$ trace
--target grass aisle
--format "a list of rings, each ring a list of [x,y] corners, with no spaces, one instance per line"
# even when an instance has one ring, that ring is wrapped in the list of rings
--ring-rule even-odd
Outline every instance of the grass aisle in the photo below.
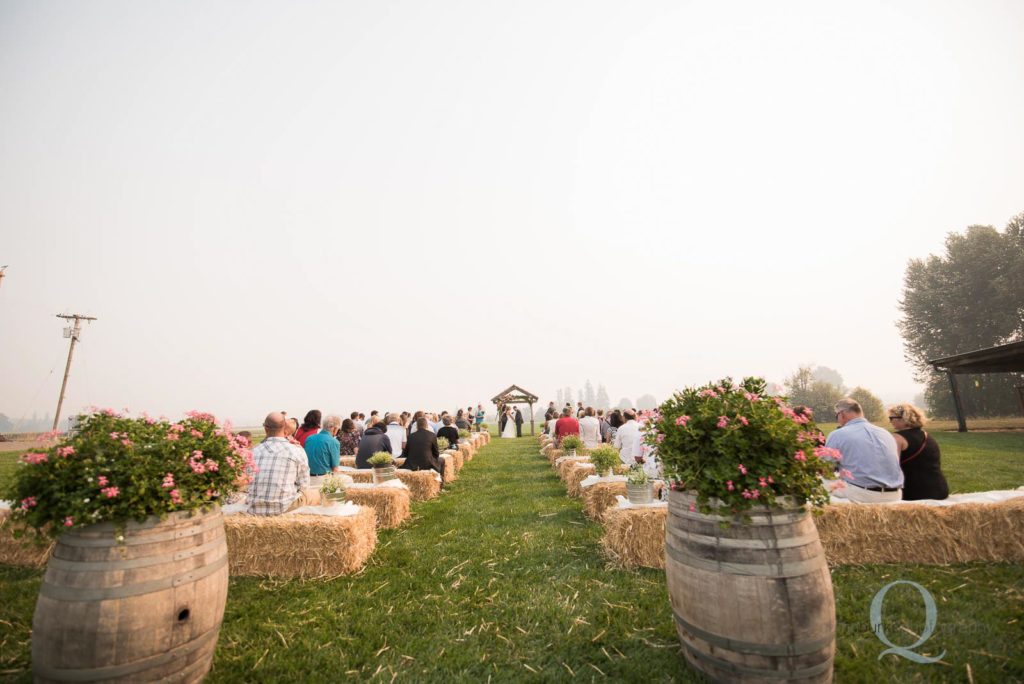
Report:
[[[663,572],[608,570],[598,547],[602,527],[586,519],[530,438],[494,441],[482,450],[439,499],[412,505],[414,519],[398,530],[382,531],[378,548],[362,574],[325,581],[281,581],[233,578],[211,682],[298,681],[586,681],[698,681],[683,662],[674,630]],[[846,567],[833,571],[838,617],[836,681],[967,681],[968,665],[974,681],[1024,681],[1024,621],[1024,569],[1018,565],[973,564],[947,567],[913,566]],[[937,628],[920,653],[946,653],[943,664],[921,665],[892,655],[877,659],[885,647],[872,633],[867,615],[871,599],[881,587],[899,578],[919,582],[933,594],[938,606]],[[30,682],[28,637],[41,572],[0,566],[0,679]],[[894,644],[911,644],[924,625],[924,609],[918,592],[906,587],[891,591],[885,602],[885,627]]]

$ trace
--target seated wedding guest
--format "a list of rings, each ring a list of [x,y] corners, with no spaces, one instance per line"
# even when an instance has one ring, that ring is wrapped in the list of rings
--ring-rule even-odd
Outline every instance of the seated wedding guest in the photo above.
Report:
[[[432,431],[436,434],[444,425],[442,421],[444,417],[448,415],[447,411],[443,411],[441,415],[435,413],[431,415],[431,427]]]
[[[350,419],[351,419],[358,435],[361,437],[365,430],[365,426],[359,419],[359,414],[356,410],[350,413]]]
[[[596,448],[601,442],[601,426],[600,422],[595,415],[595,411],[593,407],[587,407],[584,412],[584,417],[579,420],[579,432],[584,448],[589,449]]]
[[[304,447],[308,459],[310,471],[310,485],[318,488],[324,476],[339,470],[340,443],[335,437],[341,424],[341,419],[337,416],[328,416],[323,422],[323,428],[321,432],[307,436]]]
[[[386,415],[385,431],[391,443],[394,456],[398,457],[402,452],[407,439],[407,434],[406,429],[400,424],[399,414],[395,413],[391,413]]]
[[[295,438],[300,444],[304,446],[307,437],[320,431],[321,427],[321,412],[318,410],[310,410],[306,415],[302,424],[295,434]]]
[[[367,428],[360,441],[356,457],[356,467],[360,469],[367,469],[371,468],[368,460],[373,454],[382,451],[391,452],[393,456],[398,456],[401,452],[396,452],[385,430],[385,426],[379,424]]]
[[[624,424],[623,416],[621,410],[617,409],[609,413],[608,422],[609,427],[608,436],[608,443],[613,443],[617,430]]]
[[[345,419],[342,423],[341,428],[336,436],[339,442],[339,455],[355,455],[358,447],[360,437],[358,432],[352,419]]]
[[[825,446],[839,451],[840,480],[847,486],[833,491],[832,496],[858,503],[883,503],[901,500],[904,477],[899,465],[899,452],[894,437],[888,431],[873,425],[864,418],[860,404],[851,398],[844,398],[835,404],[835,414],[839,427],[828,436]]]
[[[585,414],[585,409],[582,402],[578,402],[578,406],[576,412],[576,418],[581,419]]]
[[[294,436],[299,428],[299,423],[297,419],[293,417],[288,417],[286,421],[284,433],[286,440],[295,445],[302,446],[298,440]]]
[[[553,440],[555,437],[555,433],[557,421],[560,417],[557,415],[549,419],[548,419],[544,426],[544,432],[550,436]]]
[[[948,484],[941,469],[941,457],[939,445],[923,428],[926,418],[922,410],[909,403],[904,403],[888,407],[889,419],[895,432],[894,437],[900,452],[899,456],[901,469],[904,475],[903,500],[942,499],[948,498],[949,492]]]
[[[577,419],[572,416],[572,410],[569,405],[562,411],[562,416],[556,421],[554,437],[557,446],[560,444],[562,439],[568,435],[579,435],[579,423]]]
[[[616,430],[613,444],[619,451],[621,462],[626,465],[631,465],[635,462],[635,457],[643,455],[643,438],[639,424],[636,419],[636,412],[632,409],[628,409],[623,412],[624,424]]]
[[[378,410],[371,410],[370,415],[368,422],[368,425],[373,424],[377,422],[381,422],[383,419]]]
[[[266,418],[263,425],[267,435],[266,439],[252,451],[256,471],[250,484],[248,492],[248,513],[255,515],[277,515],[305,505],[314,505],[320,501],[316,490],[309,489],[309,468],[306,454],[301,447],[291,444],[284,438],[285,416],[280,412],[271,412]]]
[[[459,430],[470,430],[470,423],[467,418],[467,414],[463,409],[459,409],[457,416],[455,420],[455,427]],[[442,436],[439,431],[438,436]]]
[[[455,446],[459,439],[459,429],[453,426],[451,416],[445,416],[442,420],[443,425],[437,433],[437,437],[442,437],[448,440],[451,446]]]
[[[242,430],[237,433],[236,432],[237,436],[245,439],[245,446],[247,447],[252,444],[252,433],[247,430]]]
[[[417,421],[418,430],[409,437],[403,452],[406,459],[403,469],[410,470],[435,470],[443,476],[444,468],[444,463],[440,456],[436,435],[428,429],[426,417],[420,417]]]
[[[357,414],[357,419],[356,421],[357,427],[360,431],[361,434],[364,433],[367,427],[365,414],[361,412]]]

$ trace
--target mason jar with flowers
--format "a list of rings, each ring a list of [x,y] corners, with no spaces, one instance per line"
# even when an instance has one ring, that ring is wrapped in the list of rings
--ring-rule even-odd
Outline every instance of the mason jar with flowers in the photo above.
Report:
[[[181,421],[128,416],[109,409],[77,417],[76,429],[50,448],[26,453],[2,496],[14,501],[13,524],[56,541],[38,597],[33,622],[32,659],[36,679],[49,680],[70,672],[85,679],[114,669],[137,681],[173,676],[189,682],[203,677],[210,667],[226,602],[228,570],[224,526],[219,503],[246,486],[255,470],[248,441],[207,413],[191,412]],[[171,642],[179,652],[172,662],[162,656]],[[91,649],[66,649],[66,643],[93,643]]]
[[[645,442],[656,449],[670,487],[666,535],[666,574],[680,640],[689,664],[715,679],[731,679],[741,670],[748,681],[777,681],[782,672],[806,682],[831,682],[835,643],[835,607],[829,570],[809,508],[826,504],[830,500],[822,479],[832,477],[841,455],[823,446],[824,437],[807,409],[790,407],[785,398],[768,396],[763,378],[746,378],[739,384],[729,378],[678,392],[650,415],[645,427]],[[750,614],[762,616],[756,621],[738,617]]]

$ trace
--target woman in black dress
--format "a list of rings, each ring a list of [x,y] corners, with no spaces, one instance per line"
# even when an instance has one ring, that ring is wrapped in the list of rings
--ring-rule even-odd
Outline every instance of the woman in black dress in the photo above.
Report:
[[[900,450],[900,465],[904,475],[903,500],[946,499],[949,493],[947,482],[941,470],[939,444],[922,428],[926,420],[922,411],[908,402],[888,407],[889,419],[895,432],[894,437]]]

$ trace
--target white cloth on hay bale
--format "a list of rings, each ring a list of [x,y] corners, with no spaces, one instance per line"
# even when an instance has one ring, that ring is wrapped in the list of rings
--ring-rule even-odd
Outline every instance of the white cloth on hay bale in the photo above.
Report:
[[[379,483],[355,483],[347,485],[345,489],[365,489],[384,488],[409,489],[405,483],[396,478],[397,479],[389,480]]]
[[[621,495],[617,495],[616,498],[618,503],[617,508],[620,509],[645,508],[664,508],[668,506],[668,502],[659,500],[652,501],[651,503],[641,504],[632,503],[626,498]]]
[[[929,499],[917,500],[904,500],[874,504],[855,504],[858,505],[882,505],[889,506],[905,504],[914,504],[939,507],[944,507],[972,503],[999,503],[1017,498],[1024,497],[1024,485],[1014,490],[997,490],[982,492],[964,493],[950,495],[946,500],[933,500]],[[849,504],[856,503],[847,499],[832,495],[829,503],[836,504]]]
[[[328,506],[306,506],[295,509],[283,515],[285,516],[302,515],[316,515],[334,517],[346,517],[353,516],[359,513],[361,507],[351,502],[347,501],[343,503],[334,503]]]
[[[593,475],[590,475],[582,480],[580,484],[581,488],[586,488],[599,483],[606,482],[627,482],[627,476],[614,475],[609,477]]]

